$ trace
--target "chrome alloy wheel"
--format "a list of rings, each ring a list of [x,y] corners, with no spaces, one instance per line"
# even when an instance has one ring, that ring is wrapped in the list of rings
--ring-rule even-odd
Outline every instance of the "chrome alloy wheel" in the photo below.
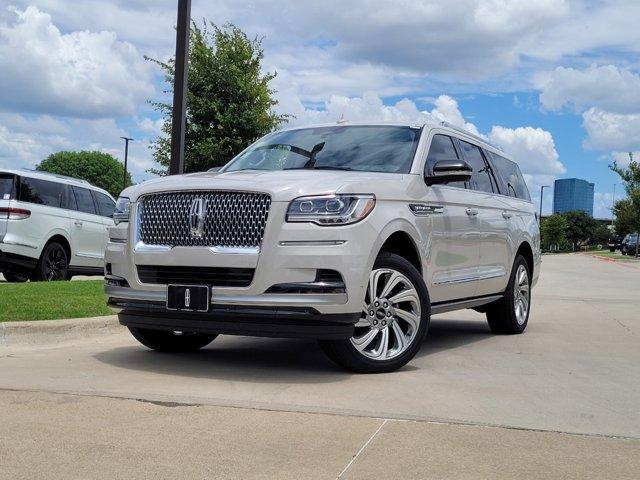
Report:
[[[369,279],[369,283],[363,308],[362,316],[355,326],[354,336],[350,339],[353,345],[362,355],[375,360],[386,360],[396,357],[404,352],[412,343],[419,329],[421,318],[421,310],[419,297],[416,288],[408,278],[398,271],[389,268],[373,269]]]
[[[521,264],[518,268],[515,278],[516,284],[514,287],[514,307],[516,319],[518,325],[523,325],[527,319],[530,301],[530,289],[528,273],[526,267]]]

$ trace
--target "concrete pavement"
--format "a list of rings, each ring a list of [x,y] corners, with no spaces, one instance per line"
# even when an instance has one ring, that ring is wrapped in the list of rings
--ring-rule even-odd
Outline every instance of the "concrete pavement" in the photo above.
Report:
[[[430,334],[418,356],[407,367],[393,374],[368,376],[348,374],[328,362],[312,341],[220,337],[202,352],[190,355],[163,355],[143,349],[125,331],[39,344],[19,344],[0,347],[0,406],[0,430],[24,431],[25,442],[54,449],[68,436],[72,461],[88,451],[71,431],[74,427],[91,439],[94,430],[102,435],[103,464],[119,471],[118,453],[128,445],[132,450],[122,461],[122,468],[144,458],[139,467],[117,476],[144,477],[148,462],[159,461],[167,473],[181,465],[195,477],[236,478],[334,478],[348,465],[344,478],[409,478],[637,478],[640,449],[640,322],[639,303],[640,268],[599,260],[586,255],[545,256],[540,285],[534,290],[533,311],[526,334],[517,337],[495,336],[488,331],[483,316],[472,311],[457,312],[434,318]],[[15,462],[15,474],[28,462],[34,469],[41,461],[29,463],[28,448],[0,434],[0,459],[4,449]],[[84,403],[98,402],[104,414],[122,415],[120,430],[108,434]],[[193,445],[192,457],[199,462],[191,471],[182,451],[168,457],[169,445]],[[145,413],[134,409],[141,405],[161,411],[146,431]],[[60,438],[37,437],[37,428],[43,424],[60,431]],[[222,457],[212,445],[217,437],[229,448]],[[242,432],[252,455],[228,432]],[[153,406],[116,398],[140,399],[162,403]],[[153,453],[153,442],[168,442],[163,451]],[[188,409],[201,413],[202,419],[190,420]],[[62,461],[59,478],[71,467]],[[71,393],[71,396],[37,392]],[[176,404],[199,405],[167,408]],[[231,423],[217,423],[220,416]]]

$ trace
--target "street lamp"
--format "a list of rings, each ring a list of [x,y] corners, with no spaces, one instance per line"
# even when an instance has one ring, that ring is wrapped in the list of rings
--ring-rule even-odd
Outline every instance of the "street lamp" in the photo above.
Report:
[[[127,187],[127,170],[128,154],[128,150],[129,142],[135,140],[132,138],[126,137],[124,136],[119,137],[124,140],[125,140],[125,149],[124,164],[123,185],[123,189]]]
[[[541,186],[540,203],[539,212],[539,216],[540,222],[541,224],[542,219],[542,215],[543,197],[544,189],[547,188],[549,188],[549,186]]]

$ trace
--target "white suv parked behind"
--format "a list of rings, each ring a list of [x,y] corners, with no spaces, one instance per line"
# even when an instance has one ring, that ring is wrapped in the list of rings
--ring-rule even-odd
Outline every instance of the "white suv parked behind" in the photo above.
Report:
[[[107,192],[84,181],[47,173],[25,170],[2,170],[0,172],[0,271],[8,281],[45,280],[65,280],[76,274],[103,274],[105,249],[108,236],[107,229],[114,225],[112,217],[116,202]]]
[[[220,170],[158,179],[124,190],[116,209],[117,226],[111,229],[106,258],[108,304],[120,308],[119,319],[144,346],[163,351],[191,351],[205,346],[219,334],[317,338],[330,359],[357,372],[389,372],[406,364],[417,352],[427,334],[430,315],[469,307],[486,313],[492,332],[512,334],[524,332],[529,317],[532,287],[538,278],[540,264],[539,227],[520,168],[499,150],[478,137],[445,124],[416,126],[404,124],[340,124],[275,131],[256,142]]]

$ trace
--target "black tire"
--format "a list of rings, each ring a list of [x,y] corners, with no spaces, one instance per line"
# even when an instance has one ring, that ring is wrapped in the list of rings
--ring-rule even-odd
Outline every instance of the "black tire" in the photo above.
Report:
[[[523,333],[527,326],[531,308],[531,275],[529,266],[523,256],[519,255],[515,259],[507,289],[503,298],[489,305],[487,309],[486,315],[489,326],[492,332],[498,334],[519,334]],[[523,321],[518,319],[516,308],[517,303],[516,298],[515,291],[519,284],[517,277],[522,266],[527,276],[528,295],[527,302],[526,314]]]
[[[335,363],[347,369],[357,373],[383,373],[395,371],[409,362],[416,354],[420,348],[427,334],[430,320],[430,301],[428,292],[422,276],[411,263],[398,255],[386,252],[382,252],[378,257],[374,265],[374,269],[392,269],[404,275],[413,286],[417,293],[420,305],[419,325],[410,341],[402,352],[395,357],[382,360],[375,360],[366,356],[356,349],[351,339],[341,340],[319,340],[319,345],[327,356]],[[392,330],[390,322],[387,329]],[[396,322],[397,317],[393,317]]]
[[[31,278],[34,281],[60,281],[69,279],[68,274],[69,260],[66,251],[62,245],[56,242],[51,242],[45,246],[43,251]]]
[[[3,275],[6,281],[9,282],[19,283],[23,283],[29,280],[29,275],[25,273],[5,272],[3,272]]]
[[[616,249],[614,248],[609,248],[609,251],[612,253],[614,253]]]
[[[147,329],[132,327],[127,327],[132,335],[143,345],[153,350],[169,353],[185,353],[194,352],[210,344],[218,335],[212,334],[189,333],[187,332],[178,333],[171,331]]]
[[[621,254],[623,255],[627,255],[627,250],[626,246],[622,246],[621,249]]]

